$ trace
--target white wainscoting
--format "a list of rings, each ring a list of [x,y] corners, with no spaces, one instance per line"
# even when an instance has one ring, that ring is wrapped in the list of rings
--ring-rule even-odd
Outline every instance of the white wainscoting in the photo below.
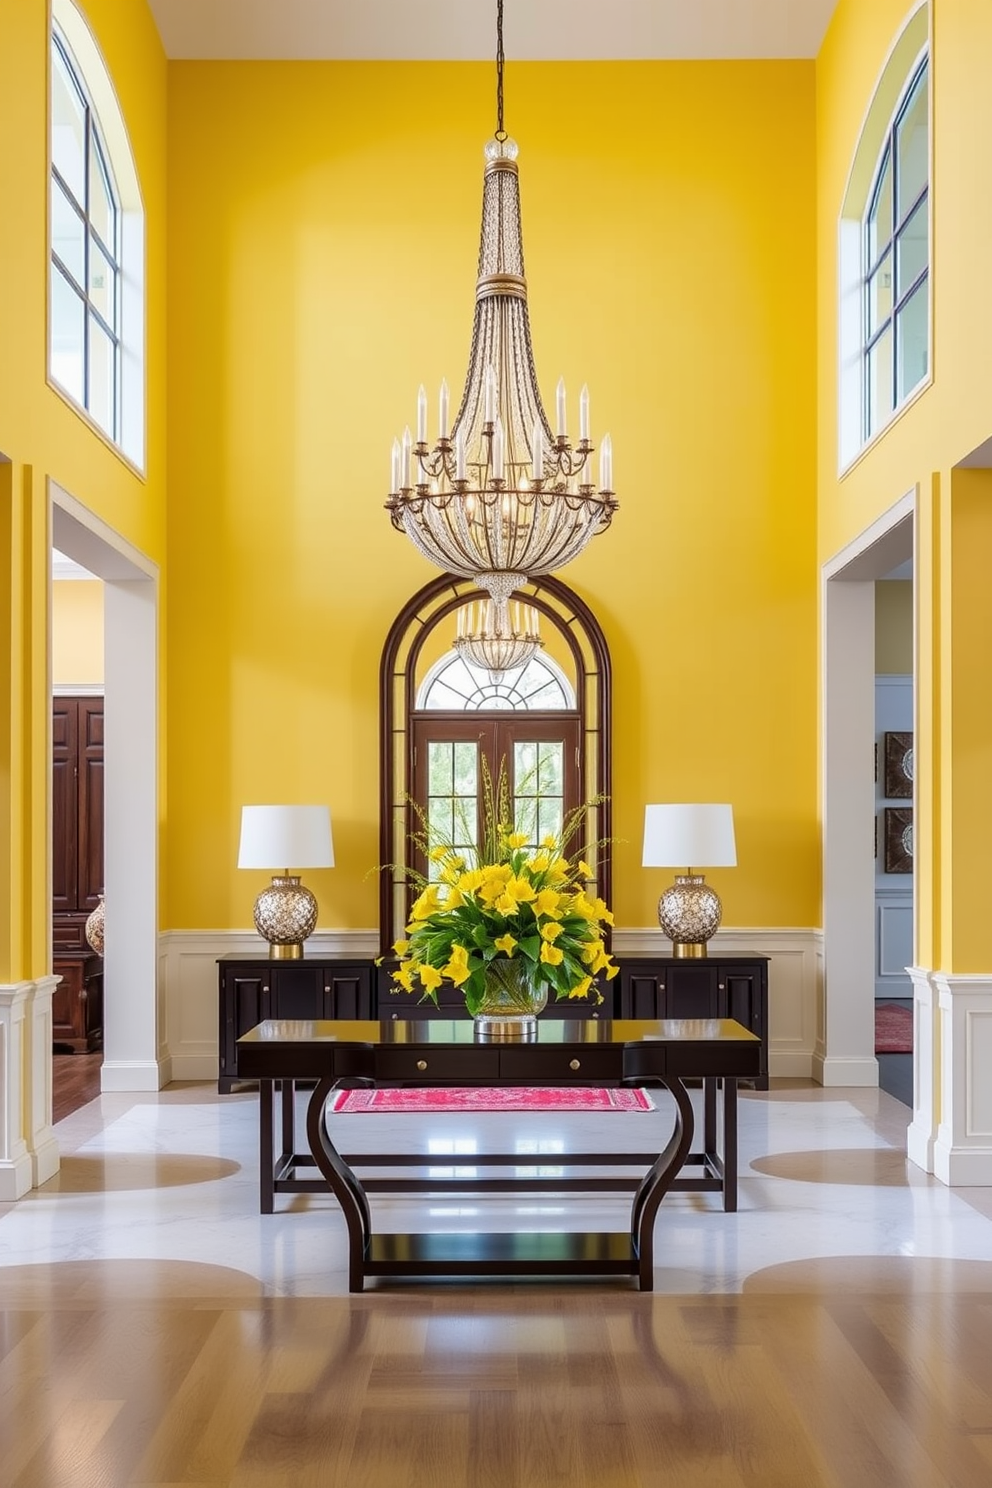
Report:
[[[912,995],[912,984],[908,971],[913,959],[914,929],[913,895],[877,895],[876,900],[876,942],[875,999],[902,998]]]
[[[173,1080],[215,1080],[218,1072],[218,957],[231,953],[254,955],[265,950],[255,931],[169,931],[160,936],[160,1049]],[[711,955],[760,954],[769,955],[769,1069],[774,1077],[811,1077],[822,977],[822,932],[811,929],[729,928],[720,930],[711,945]],[[309,952],[361,957],[373,956],[379,952],[377,931],[371,930],[319,931],[307,942]],[[670,955],[671,945],[658,928],[616,929],[613,941],[615,955]]]

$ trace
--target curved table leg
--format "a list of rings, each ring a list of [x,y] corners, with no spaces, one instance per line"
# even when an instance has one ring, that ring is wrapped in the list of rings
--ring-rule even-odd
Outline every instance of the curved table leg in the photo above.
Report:
[[[347,1225],[349,1241],[349,1291],[362,1292],[364,1284],[364,1263],[372,1230],[371,1215],[367,1197],[356,1175],[339,1154],[331,1141],[325,1117],[326,1101],[333,1090],[344,1086],[346,1082],[338,1082],[328,1076],[319,1081],[310,1098],[306,1119],[308,1140],[315,1163],[340,1205]]]
[[[694,1133],[694,1117],[690,1097],[681,1079],[677,1077],[644,1076],[625,1080],[624,1085],[661,1086],[669,1090],[676,1102],[676,1117],[671,1137],[643,1178],[635,1194],[631,1215],[631,1241],[638,1258],[639,1287],[643,1291],[653,1291],[653,1247],[655,1218],[661,1202],[684,1163],[690,1151]]]

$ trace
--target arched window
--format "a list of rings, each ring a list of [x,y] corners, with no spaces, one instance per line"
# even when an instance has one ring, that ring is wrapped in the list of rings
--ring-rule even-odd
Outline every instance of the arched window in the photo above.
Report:
[[[85,411],[94,424],[138,466],[144,463],[144,388],[143,219],[132,157],[112,85],[91,33],[71,0],[54,0],[51,42],[49,372],[52,383]]]
[[[559,580],[550,577],[532,580],[523,593],[527,603],[541,613],[545,648],[520,672],[497,680],[467,664],[451,648],[457,611],[479,594],[470,582],[447,576],[433,581],[412,598],[393,626],[382,657],[381,861],[389,866],[382,875],[380,924],[383,951],[401,936],[408,915],[409,891],[402,867],[408,864],[430,874],[431,864],[415,859],[408,837],[416,819],[410,801],[415,801],[437,836],[459,847],[472,847],[479,839],[484,768],[494,777],[506,767],[515,822],[535,844],[551,832],[557,834],[570,811],[601,796],[606,798],[588,806],[580,842],[589,846],[594,870],[593,891],[610,900],[611,868],[608,850],[597,852],[592,845],[611,834],[610,667],[608,649],[595,618],[581,600]]]
[[[839,222],[839,377],[838,464],[842,473],[912,397],[930,383],[931,370],[930,219],[930,162],[929,5],[921,2],[896,37],[871,99],[851,165]]]
[[[922,58],[895,112],[880,156],[864,222],[863,261],[865,265],[863,327],[864,438],[868,441],[927,376],[929,361],[929,59]]]

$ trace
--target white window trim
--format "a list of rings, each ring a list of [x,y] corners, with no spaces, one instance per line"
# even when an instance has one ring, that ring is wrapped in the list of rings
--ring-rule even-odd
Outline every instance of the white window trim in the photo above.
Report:
[[[120,440],[113,439],[54,377],[51,368],[51,305],[49,301],[46,331],[47,383],[110,448],[142,475],[145,471],[146,435],[146,323],[145,216],[137,172],[124,118],[106,63],[86,19],[71,0],[52,0],[51,25],[58,31],[87,94],[96,119],[120,199],[121,217]],[[51,177],[51,119],[49,111],[46,199]],[[51,260],[51,223],[47,234],[49,264]],[[48,65],[51,69],[51,46],[49,42]],[[49,110],[51,106],[51,81],[49,77]]]
[[[933,129],[934,103],[930,9],[927,0],[923,0],[894,39],[870,98],[849,171],[838,226],[838,305],[837,309],[838,367],[837,459],[839,479],[845,477],[932,385],[934,333],[933,319],[934,155]],[[864,224],[883,151],[895,119],[924,58],[931,60],[928,93],[928,179],[930,208],[928,214],[928,342],[927,373],[867,438],[863,426],[864,388],[864,336],[862,307],[864,286],[863,242]]]

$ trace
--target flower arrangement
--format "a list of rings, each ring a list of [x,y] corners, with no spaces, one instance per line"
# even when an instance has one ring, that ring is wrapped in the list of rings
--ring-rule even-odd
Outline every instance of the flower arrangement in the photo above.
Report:
[[[511,812],[505,767],[501,767],[496,787],[483,766],[484,831],[481,849],[460,851],[447,842],[432,842],[425,818],[417,808],[423,830],[412,834],[412,840],[437,867],[437,880],[408,870],[420,889],[407,928],[408,937],[392,947],[402,960],[392,976],[398,988],[437,1001],[438,989],[445,978],[463,990],[467,1010],[474,1017],[482,1008],[493,977],[505,983],[521,977],[554,1000],[588,997],[603,1001],[594,980],[601,971],[611,980],[619,971],[604,947],[604,925],[615,923],[604,901],[586,892],[592,871],[579,851],[569,855],[566,849],[586,820],[585,806],[569,814],[560,833],[545,836],[538,845],[530,844],[529,834],[507,824]]]

